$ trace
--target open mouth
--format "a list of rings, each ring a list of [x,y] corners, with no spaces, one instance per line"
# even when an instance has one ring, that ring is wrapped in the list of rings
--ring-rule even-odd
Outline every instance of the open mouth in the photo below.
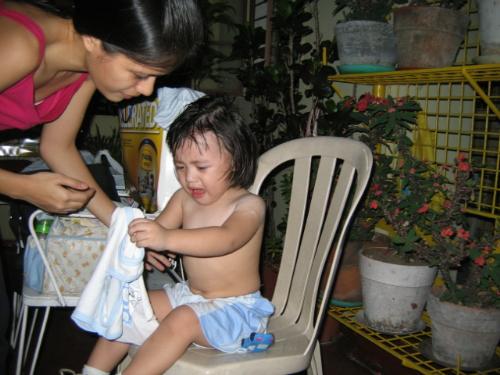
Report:
[[[201,198],[204,194],[204,190],[200,189],[191,189],[191,194],[193,198]]]

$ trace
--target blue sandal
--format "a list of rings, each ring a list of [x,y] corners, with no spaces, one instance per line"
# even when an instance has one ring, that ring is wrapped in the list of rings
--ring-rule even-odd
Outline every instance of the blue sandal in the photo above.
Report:
[[[274,340],[274,336],[269,333],[259,333],[253,332],[249,338],[242,339],[241,347],[245,348],[250,352],[256,353],[257,352],[261,352],[266,350],[273,344]]]

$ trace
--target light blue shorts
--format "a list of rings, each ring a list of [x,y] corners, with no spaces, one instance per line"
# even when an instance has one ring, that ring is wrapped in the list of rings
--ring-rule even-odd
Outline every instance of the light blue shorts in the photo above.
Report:
[[[241,340],[249,337],[252,332],[265,332],[267,328],[268,318],[274,311],[273,305],[265,298],[261,296],[260,292],[256,292],[243,296],[211,299],[207,299],[200,295],[193,294],[186,282],[181,282],[174,285],[165,284],[164,289],[173,308],[183,305],[189,306],[197,315],[204,335],[211,346],[223,352],[232,353],[238,352],[242,353],[248,350],[241,347]]]

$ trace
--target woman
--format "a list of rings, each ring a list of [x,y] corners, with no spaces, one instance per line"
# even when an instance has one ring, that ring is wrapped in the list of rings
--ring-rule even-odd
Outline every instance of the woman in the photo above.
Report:
[[[94,215],[106,224],[110,221],[114,206],[92,177],[74,144],[85,112],[93,93],[98,90],[109,100],[115,102],[141,95],[151,95],[157,77],[170,73],[188,57],[202,40],[202,22],[195,0],[75,0],[70,17],[66,17],[43,1],[0,1],[0,130],[13,129],[26,129],[44,123],[40,141],[40,154],[53,172],[43,172],[30,175],[20,175],[0,169],[0,194],[27,201],[49,212],[64,213],[75,211],[86,205]],[[0,280],[0,306],[0,374],[5,370],[6,342],[5,337],[8,320],[8,307],[3,280]]]
[[[0,193],[18,199],[23,199],[49,212],[68,213],[87,205],[91,212],[107,225],[114,207],[112,203],[94,181],[75,146],[75,140],[88,104],[96,88],[109,100],[115,102],[141,95],[151,95],[156,78],[170,73],[195,51],[202,38],[202,22],[195,0],[75,0],[71,17],[67,17],[43,1],[0,1],[0,130],[16,128],[25,129],[44,123],[40,139],[40,154],[53,172],[43,172],[31,175],[23,175],[0,170]]]

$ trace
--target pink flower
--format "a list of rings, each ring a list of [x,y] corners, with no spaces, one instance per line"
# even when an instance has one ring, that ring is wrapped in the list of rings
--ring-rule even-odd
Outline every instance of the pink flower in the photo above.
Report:
[[[449,200],[445,200],[443,203],[443,208],[448,209],[450,209],[452,206],[452,202]]]
[[[482,256],[477,257],[479,258],[474,259],[474,263],[479,266],[481,267],[485,265],[486,261],[484,257]]]
[[[459,228],[457,232],[457,237],[465,240],[469,239],[470,235],[470,232],[463,229],[464,228]]]
[[[374,191],[380,190],[380,184],[374,184],[371,186],[371,190]]]
[[[369,104],[367,99],[363,98],[361,99],[360,99],[356,105],[356,109],[360,112],[365,112],[368,107]]]
[[[376,196],[379,196],[383,194],[384,193],[380,190],[378,190],[374,192],[375,197]]]
[[[393,107],[389,108],[387,111],[388,113],[392,113],[396,112],[396,109]]]
[[[450,226],[443,228],[440,233],[442,237],[451,237],[454,233],[454,232],[451,226]]]
[[[421,214],[424,213],[425,213],[429,210],[429,206],[430,207],[428,203],[425,203],[416,211]]]
[[[378,207],[378,202],[376,200],[372,200],[370,203],[370,208],[375,209],[379,208]]]
[[[458,170],[463,171],[465,172],[470,171],[471,168],[469,163],[468,162],[460,161],[458,163]]]

